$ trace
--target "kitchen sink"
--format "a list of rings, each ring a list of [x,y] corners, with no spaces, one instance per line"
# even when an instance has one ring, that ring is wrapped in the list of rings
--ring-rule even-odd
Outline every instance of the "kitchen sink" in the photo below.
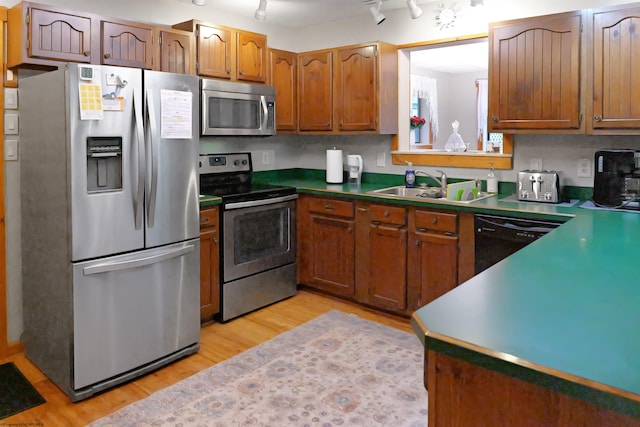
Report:
[[[441,187],[426,187],[408,188],[404,186],[395,186],[371,191],[366,193],[368,194],[384,196],[407,200],[418,199],[427,199],[434,202],[452,203],[456,204],[460,203],[467,204],[494,196],[496,195],[492,193],[479,193],[476,198],[469,200],[450,200],[443,196]]]

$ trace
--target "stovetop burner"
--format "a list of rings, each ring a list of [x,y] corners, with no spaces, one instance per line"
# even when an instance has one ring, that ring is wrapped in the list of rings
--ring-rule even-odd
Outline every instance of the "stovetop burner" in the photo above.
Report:
[[[252,167],[251,153],[231,153],[229,154],[214,154],[200,155],[199,162],[200,184],[200,194],[221,197],[223,204],[242,201],[259,200],[278,197],[296,193],[295,187],[290,187],[258,183],[253,183],[251,179]]]

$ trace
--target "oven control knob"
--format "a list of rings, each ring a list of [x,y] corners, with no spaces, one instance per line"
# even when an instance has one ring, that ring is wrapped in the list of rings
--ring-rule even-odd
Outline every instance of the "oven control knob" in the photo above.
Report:
[[[240,162],[239,160],[234,160],[234,166],[239,166]]]
[[[248,163],[246,159],[245,159],[243,160],[242,161],[242,165],[247,165],[247,163]]]

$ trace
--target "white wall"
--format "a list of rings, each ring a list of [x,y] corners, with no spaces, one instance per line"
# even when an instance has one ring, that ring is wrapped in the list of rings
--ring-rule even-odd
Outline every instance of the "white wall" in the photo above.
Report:
[[[40,0],[41,3],[118,18],[169,25],[195,18],[205,21],[267,34],[270,47],[294,51],[303,51],[378,40],[399,44],[413,43],[487,31],[487,17],[494,21],[631,2],[616,0],[540,0],[536,1],[486,0],[487,6],[473,9],[466,7],[467,1],[457,2],[465,5],[455,28],[441,31],[434,26],[436,3],[423,5],[424,13],[420,19],[411,21],[405,9],[386,12],[387,20],[380,26],[374,25],[370,17],[333,22],[298,30],[274,26],[267,21],[259,22],[250,17],[229,15],[212,9],[193,6],[189,0]],[[404,165],[390,165],[391,136],[297,136],[279,135],[271,138],[202,139],[202,152],[250,151],[257,154],[267,151],[270,155],[270,162],[265,165],[256,160],[256,169],[281,169],[293,167],[325,169],[325,150],[336,145],[346,153],[363,155],[365,172],[404,174]],[[515,181],[517,171],[529,168],[529,158],[542,158],[544,168],[562,171],[562,184],[592,186],[593,178],[576,178],[577,159],[592,158],[597,147],[629,147],[640,146],[636,137],[540,136],[516,136],[514,170],[496,172],[500,180]],[[7,221],[7,283],[9,318],[8,333],[10,341],[19,340],[22,329],[22,308],[20,268],[19,161],[5,162]],[[463,178],[486,177],[487,169],[453,169],[446,172],[448,176]],[[376,158],[382,154],[386,159],[386,167],[376,167]],[[2,6],[13,6],[19,0],[0,0]],[[448,135],[449,128],[440,130]]]

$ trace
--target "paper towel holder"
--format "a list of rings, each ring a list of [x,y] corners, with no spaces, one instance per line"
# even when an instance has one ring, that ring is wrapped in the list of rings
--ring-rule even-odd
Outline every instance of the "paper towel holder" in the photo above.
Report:
[[[342,150],[333,147],[333,149],[328,149],[326,152],[326,182],[332,184],[342,184],[344,179],[343,174],[343,163]]]

